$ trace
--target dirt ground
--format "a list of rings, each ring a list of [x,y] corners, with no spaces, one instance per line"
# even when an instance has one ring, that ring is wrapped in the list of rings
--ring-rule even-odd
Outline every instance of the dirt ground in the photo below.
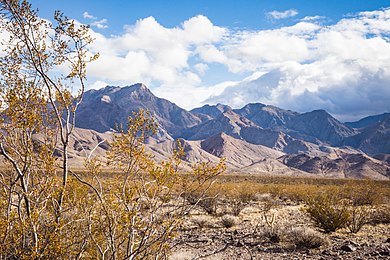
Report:
[[[221,219],[229,210],[229,201],[213,215],[209,215],[200,209],[191,212],[187,218],[174,242],[173,253],[170,258],[174,260],[183,259],[292,259],[390,259],[390,224],[366,224],[357,234],[352,234],[346,228],[333,233],[325,234],[315,227],[306,213],[302,210],[303,205],[290,201],[284,201],[280,200],[268,210],[266,210],[266,202],[260,200],[252,202],[244,207],[237,217],[229,217],[234,220],[234,226],[226,227]],[[320,241],[321,246],[315,248],[297,247],[292,234],[295,230],[312,231]]]

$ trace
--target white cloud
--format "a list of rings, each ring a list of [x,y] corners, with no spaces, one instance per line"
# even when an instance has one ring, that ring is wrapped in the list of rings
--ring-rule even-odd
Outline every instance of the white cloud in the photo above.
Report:
[[[87,12],[85,12],[84,11],[83,16],[85,19],[95,20],[98,18],[92,15]]]
[[[93,83],[88,85],[88,89],[97,89],[95,90],[103,88],[111,84],[108,83],[103,81],[98,80]]]
[[[234,43],[218,48],[214,52],[220,51],[226,60],[238,60],[242,62],[241,71],[255,72],[264,70],[269,72],[252,80],[244,80],[238,84],[227,88],[221,95],[207,99],[211,103],[225,103],[238,107],[250,102],[261,102],[299,111],[307,111],[320,108],[324,108],[343,119],[390,111],[390,66],[390,8],[378,11],[361,13],[353,17],[346,18],[331,26],[321,26],[307,22],[301,22],[293,26],[272,30],[242,33]],[[225,66],[230,66],[226,61]]]
[[[96,39],[92,47],[92,51],[98,51],[102,57],[90,65],[89,70],[89,76],[118,84],[130,84],[133,82],[142,82],[156,86],[173,86],[173,85],[195,87],[201,83],[199,76],[191,71],[207,70],[206,63],[193,68],[189,64],[189,60],[195,55],[195,51],[198,46],[209,45],[220,41],[226,32],[226,29],[214,25],[204,16],[196,16],[186,21],[180,26],[172,28],[166,28],[161,25],[152,17],[138,20],[135,25],[127,26],[123,34],[118,36],[106,37],[101,34],[94,32],[92,36]]]
[[[163,85],[159,87],[154,89],[153,92],[157,96],[165,98],[175,103],[181,107],[189,110],[193,108],[204,104],[204,101],[211,96],[217,96],[221,94],[227,87],[234,86],[240,82],[229,81],[225,81],[215,85],[206,87],[204,86],[194,86],[182,84],[178,85]]]
[[[198,47],[196,51],[204,61],[208,62],[212,62],[225,63],[227,60],[227,58],[223,52],[223,51],[218,50],[216,46],[210,44],[208,45],[203,45]]]
[[[152,17],[138,20],[135,24],[127,26],[123,34],[109,37],[90,30],[96,40],[91,50],[100,52],[101,58],[89,66],[88,74],[92,81],[108,82],[112,85],[128,85],[138,81],[149,85],[157,95],[168,99],[188,109],[199,105],[205,100],[239,106],[249,102],[261,102],[299,111],[305,111],[322,108],[340,116],[372,114],[390,110],[390,62],[390,8],[372,12],[364,12],[341,20],[335,24],[326,26],[315,22],[322,17],[308,17],[291,26],[282,27],[278,29],[250,31],[244,30],[229,30],[215,25],[205,16],[196,16],[173,28],[164,27]],[[220,72],[224,67],[226,75],[234,75],[235,80],[240,77],[244,80],[217,84],[207,88],[206,77]],[[218,66],[218,72],[213,71]]]
[[[108,20],[106,19],[103,19],[96,21],[90,24],[90,25],[98,28],[99,29],[103,29],[108,28],[108,24],[107,26]]]
[[[274,19],[283,19],[296,16],[297,14],[298,16],[298,11],[294,9],[288,9],[290,10],[282,11],[274,11],[268,12],[268,15],[272,17]]]
[[[92,15],[87,12],[84,12],[83,15],[84,18],[92,21],[89,25],[93,27],[95,27],[99,29],[104,29],[108,28],[108,24],[107,26],[108,20],[106,19],[102,19],[98,20],[98,17]]]
[[[320,16],[316,15],[317,16],[307,16],[300,20],[303,21],[311,21],[309,22],[315,21],[322,20],[326,18],[324,16]]]
[[[200,75],[204,75],[205,73],[209,68],[210,67],[206,64],[204,63],[197,63],[199,64],[195,64],[194,67]]]

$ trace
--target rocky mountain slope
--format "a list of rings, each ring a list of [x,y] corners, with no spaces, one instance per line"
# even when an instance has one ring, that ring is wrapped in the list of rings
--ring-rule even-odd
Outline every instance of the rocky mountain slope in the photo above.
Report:
[[[372,155],[381,154],[390,154],[390,114],[385,115],[387,116],[381,118],[375,122],[368,123],[366,128],[360,128],[360,131],[355,135],[348,138],[344,140],[344,144],[352,146],[359,149],[364,152]],[[362,121],[365,122],[365,120]]]
[[[115,130],[118,124],[122,124],[126,125],[128,117],[134,111],[141,109],[148,110],[154,115],[161,127],[167,131],[171,136],[177,136],[182,129],[188,128],[203,122],[200,118],[193,114],[164,99],[159,98],[153,95],[151,91],[143,84],[135,84],[135,85],[123,87],[116,87],[108,86],[105,88],[97,90],[90,90],[85,93],[84,99],[78,110],[76,127],[91,129],[101,132]]]
[[[388,178],[390,174],[387,155],[390,154],[390,117],[386,114],[363,119],[357,122],[342,123],[323,110],[317,110],[305,113],[300,113],[258,103],[249,104],[240,109],[234,109],[222,104],[205,106],[187,111],[166,100],[156,97],[143,83],[125,87],[108,87],[98,90],[86,91],[84,101],[80,107],[76,120],[78,127],[97,131],[84,138],[84,142],[75,142],[75,151],[83,147],[88,147],[87,140],[105,134],[107,141],[117,124],[126,124],[127,118],[133,112],[142,108],[150,111],[159,124],[159,134],[147,142],[148,150],[153,153],[158,160],[166,159],[175,147],[174,139],[181,138],[187,155],[185,159],[187,167],[193,162],[206,160],[216,161],[221,157],[226,158],[228,169],[235,172],[312,175],[316,176],[337,177],[373,178],[377,179]],[[370,157],[377,154],[383,154],[380,156]],[[76,152],[75,156],[83,157]]]
[[[240,109],[233,110],[238,114],[249,119],[258,125],[264,128],[273,128],[282,127],[289,123],[295,116],[299,115],[299,113],[288,110],[284,110],[273,106],[269,106],[259,103],[252,103],[247,105]]]
[[[350,127],[355,128],[366,128],[370,126],[372,126],[380,122],[382,122],[386,120],[390,117],[390,113],[382,113],[384,114],[370,116],[363,118],[355,122],[346,122],[345,124]]]
[[[324,156],[311,156],[304,154],[287,155],[280,158],[283,162],[287,166],[302,170],[302,171],[311,173],[321,177],[342,178],[363,178],[380,179],[384,180],[390,178],[390,167],[364,154],[352,151],[348,151],[341,149],[335,149],[334,152]]]

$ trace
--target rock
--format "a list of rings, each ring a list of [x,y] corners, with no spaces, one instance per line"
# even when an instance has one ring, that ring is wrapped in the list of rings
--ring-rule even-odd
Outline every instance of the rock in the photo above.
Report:
[[[386,243],[390,243],[390,236],[386,241]]]
[[[349,252],[353,252],[357,250],[355,246],[351,244],[347,244],[347,245],[340,246],[342,247],[340,248],[342,251]]]
[[[326,256],[325,259],[329,259],[330,256],[334,256],[333,257],[340,255],[338,254],[340,253],[329,250],[324,250],[320,253],[325,256]]]
[[[390,251],[382,251],[377,253],[379,254],[377,255],[384,256],[390,256]]]

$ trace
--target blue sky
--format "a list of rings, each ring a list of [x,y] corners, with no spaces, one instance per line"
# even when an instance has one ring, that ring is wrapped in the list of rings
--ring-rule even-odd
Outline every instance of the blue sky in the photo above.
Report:
[[[85,11],[101,19],[107,19],[108,29],[100,31],[105,34],[117,34],[122,32],[124,24],[133,24],[139,19],[152,16],[161,24],[166,27],[174,27],[191,17],[201,14],[207,16],[215,25],[233,28],[235,27],[253,29],[267,29],[290,24],[306,16],[325,16],[329,22],[334,22],[339,20],[343,17],[355,13],[363,11],[371,11],[390,6],[390,1],[382,0],[335,0],[319,1],[297,0],[246,0],[242,1],[216,0],[170,0],[166,1],[162,0],[115,0],[111,1],[91,0],[44,1],[40,0],[35,0],[30,2],[38,7],[42,16],[49,19],[52,15],[54,10],[61,10],[70,17],[78,20],[88,22],[82,17]],[[285,11],[291,9],[297,10],[298,14],[294,17],[285,21],[274,21],[267,16],[267,13],[273,11]]]
[[[147,84],[157,96],[166,98],[188,109],[207,103],[224,103],[238,108],[248,102],[260,102],[302,112],[317,109],[326,109],[341,120],[352,120],[362,116],[390,111],[390,42],[390,1],[364,0],[293,1],[289,0],[277,1],[224,1],[218,0],[124,1],[43,1],[33,0],[32,5],[39,9],[41,17],[51,19],[54,10],[60,9],[69,17],[91,26],[91,32],[96,40],[90,51],[101,53],[101,58],[90,66],[88,74],[90,88],[98,88],[107,85],[129,85],[139,81]]]

